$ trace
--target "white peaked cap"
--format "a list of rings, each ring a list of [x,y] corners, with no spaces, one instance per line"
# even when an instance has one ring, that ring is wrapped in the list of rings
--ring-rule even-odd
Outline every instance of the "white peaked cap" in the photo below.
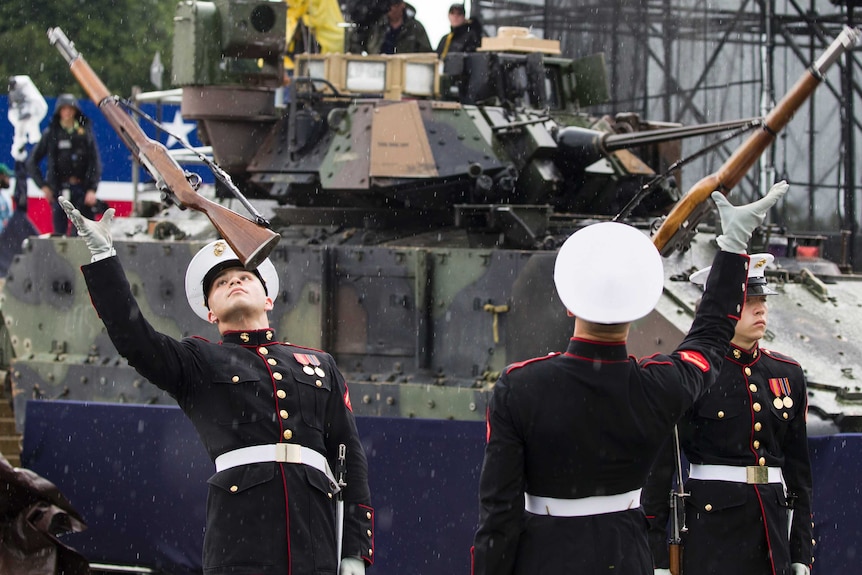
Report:
[[[217,266],[236,263],[237,267],[243,267],[239,258],[224,240],[216,240],[203,247],[192,259],[187,269],[185,280],[185,288],[188,302],[195,314],[206,321],[208,317],[208,308],[205,303],[206,299],[203,286],[203,280],[210,271]],[[274,266],[268,257],[256,269],[265,284],[267,294],[274,300],[279,290],[279,278]]]
[[[747,296],[764,295],[776,295],[779,293],[769,288],[765,275],[766,269],[774,263],[774,255],[767,252],[749,255],[749,264],[747,280]],[[689,281],[700,286],[705,286],[708,277],[711,270],[711,266],[693,272],[689,277]]]
[[[664,280],[663,264],[658,250],[645,234],[628,225],[612,222],[606,222],[591,225],[576,232],[567,239],[559,251],[555,265],[554,279],[559,296],[566,308],[577,317],[595,323],[605,324],[626,323],[636,320],[648,314],[655,306],[662,292]]]

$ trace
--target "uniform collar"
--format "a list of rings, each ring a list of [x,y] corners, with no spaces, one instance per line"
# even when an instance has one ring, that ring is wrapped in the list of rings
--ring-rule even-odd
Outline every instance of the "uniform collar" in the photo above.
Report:
[[[624,361],[628,359],[628,354],[625,342],[601,342],[580,338],[570,338],[570,341],[565,355],[596,361]]]
[[[267,329],[243,331],[228,331],[222,335],[222,342],[246,346],[257,346],[277,343],[277,339],[274,331],[271,327]]]
[[[740,364],[750,364],[756,361],[760,358],[762,352],[759,348],[759,343],[756,343],[754,347],[750,350],[744,350],[731,343],[730,347],[726,356],[728,359]]]

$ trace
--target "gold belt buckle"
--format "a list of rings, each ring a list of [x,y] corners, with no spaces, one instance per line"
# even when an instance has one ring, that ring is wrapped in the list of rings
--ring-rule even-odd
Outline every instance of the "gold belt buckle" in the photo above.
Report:
[[[746,466],[746,484],[767,484],[769,481],[769,471],[768,467],[756,466]]]
[[[276,450],[275,461],[277,462],[284,463],[289,461],[288,454],[288,448],[289,444],[283,443],[279,443],[275,444]]]

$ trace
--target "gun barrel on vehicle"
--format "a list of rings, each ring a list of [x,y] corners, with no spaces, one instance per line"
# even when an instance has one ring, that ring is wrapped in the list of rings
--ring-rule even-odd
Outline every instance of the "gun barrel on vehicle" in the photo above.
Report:
[[[572,160],[588,165],[600,159],[603,155],[617,150],[662,143],[682,139],[756,126],[763,120],[759,118],[703,124],[694,126],[685,126],[645,130],[635,132],[615,134],[573,126],[562,128],[557,137],[557,143],[562,153]]]

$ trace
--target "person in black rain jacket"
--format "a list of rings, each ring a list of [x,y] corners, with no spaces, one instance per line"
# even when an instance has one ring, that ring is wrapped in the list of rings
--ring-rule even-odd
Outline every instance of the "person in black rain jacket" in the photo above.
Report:
[[[69,221],[57,199],[68,192],[70,202],[86,217],[92,219],[105,211],[107,205],[97,199],[96,191],[100,181],[102,169],[98,148],[89,120],[80,109],[75,97],[70,94],[62,94],[56,99],[55,110],[49,125],[44,131],[38,144],[31,150],[27,160],[27,173],[41,189],[52,210],[53,231],[57,235],[66,235],[69,228]],[[44,176],[40,166],[44,158],[47,164]]]

